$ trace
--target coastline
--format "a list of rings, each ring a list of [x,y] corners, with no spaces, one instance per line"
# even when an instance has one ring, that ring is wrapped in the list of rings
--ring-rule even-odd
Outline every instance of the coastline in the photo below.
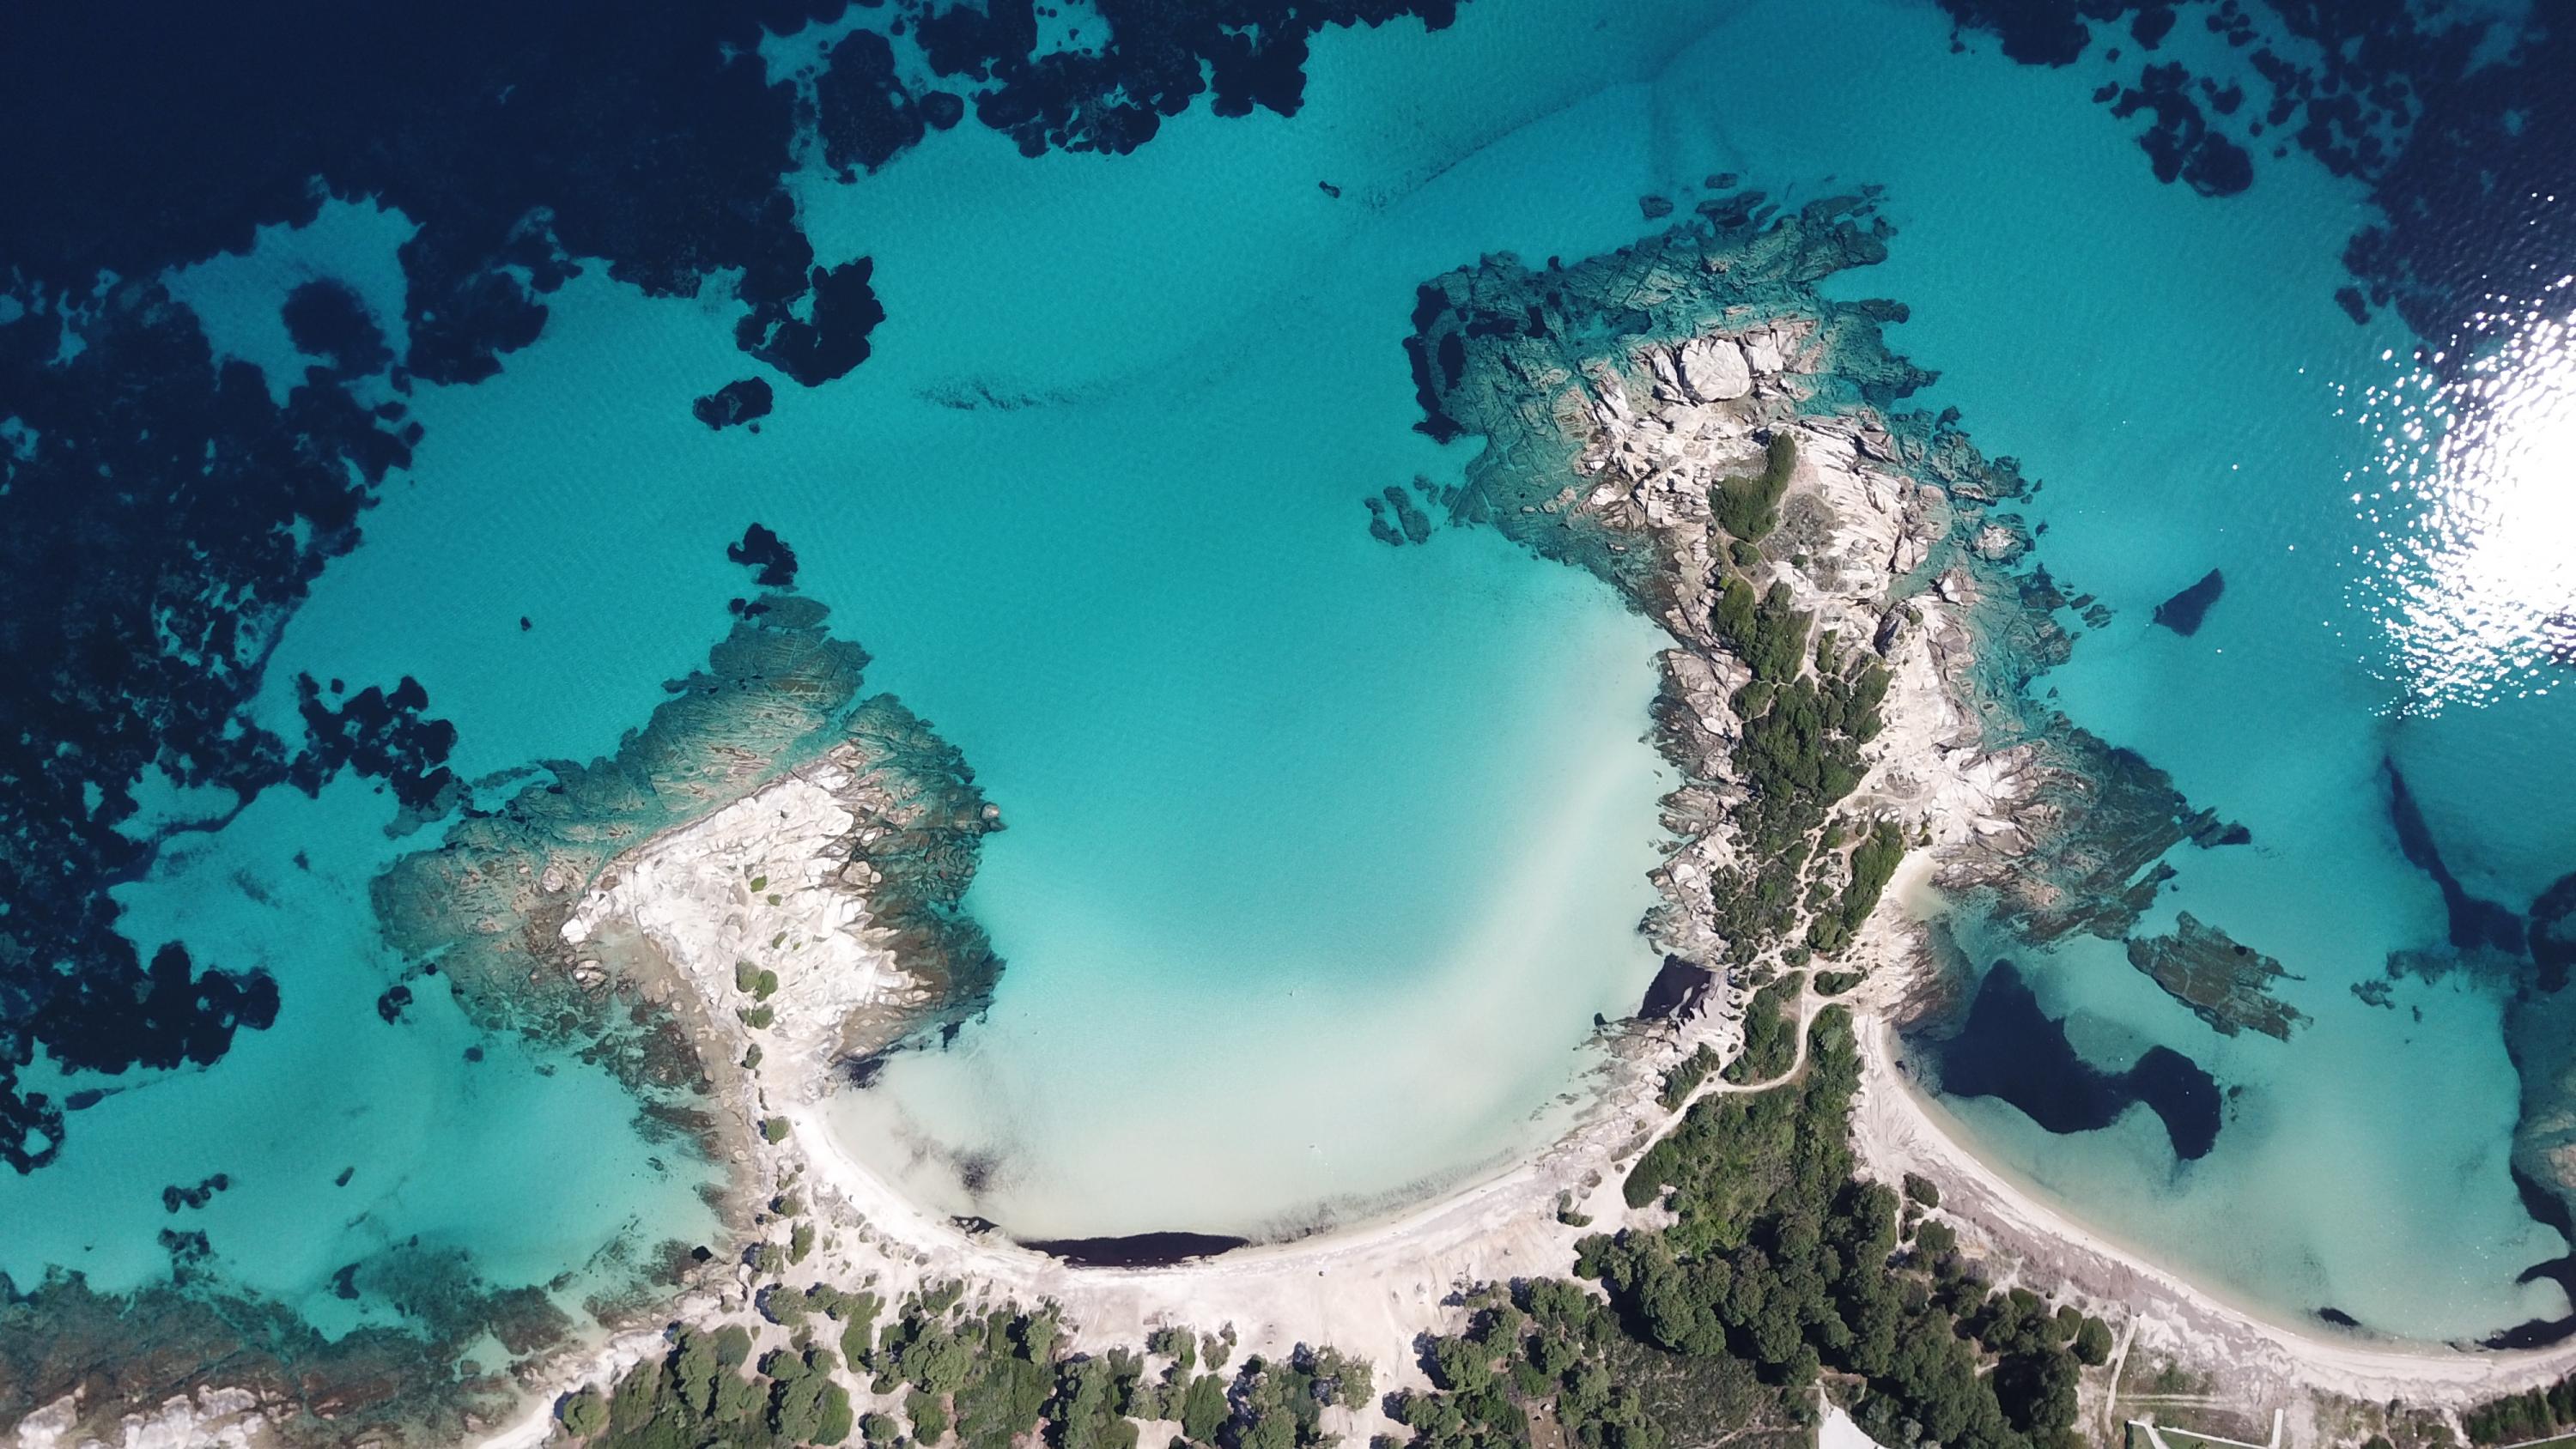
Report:
[[[1892,1023],[1924,989],[1906,890],[1929,875],[2002,888],[2051,929],[2138,903],[2117,862],[2219,835],[2147,766],[2098,812],[2054,789],[2104,746],[2012,718],[2015,689],[2062,654],[2069,640],[2004,569],[2030,546],[2017,517],[1989,512],[2021,489],[2008,461],[1991,465],[1942,420],[1887,411],[1918,375],[1879,344],[1875,314],[1820,304],[1800,286],[1757,307],[1714,308],[1676,284],[1666,298],[1691,318],[1671,342],[1633,342],[1624,362],[1515,369],[1477,430],[1494,440],[1453,507],[1463,521],[1492,523],[1539,554],[1596,571],[1671,634],[1656,740],[1687,782],[1664,802],[1678,845],[1654,876],[1668,903],[1645,926],[1658,945],[1693,955],[1728,944],[1709,914],[1710,881],[1742,863],[1725,834],[1743,667],[1708,630],[1718,567],[1704,515],[1692,533],[1693,492],[1761,448],[1762,427],[1795,429],[1799,464],[1779,503],[1820,505],[1826,524],[1788,579],[1795,605],[1865,642],[1885,662],[1884,715],[1852,797],[1920,837],[1838,958],[1864,980],[1846,999],[1858,1015],[1864,1081],[1850,1127],[1855,1153],[1884,1182],[1922,1172],[1987,1258],[2110,1311],[2133,1340],[2203,1363],[2239,1364],[2246,1392],[2406,1401],[2448,1412],[2576,1367],[2576,1345],[2521,1353],[2351,1344],[2267,1321],[2064,1215],[1981,1160],[1934,1119],[1893,1066]],[[1371,1221],[1165,1267],[1079,1267],[962,1227],[919,1206],[840,1149],[825,1111],[829,1070],[746,1087],[737,1111],[784,1125],[777,1142],[753,1133],[747,1173],[802,1185],[837,1236],[817,1267],[821,1280],[894,1293],[959,1278],[981,1294],[1062,1307],[1076,1348],[1127,1345],[1171,1324],[1228,1325],[1258,1354],[1327,1341],[1384,1365],[1396,1388],[1423,1385],[1416,1340],[1456,1320],[1455,1292],[1478,1283],[1569,1272],[1582,1234],[1656,1222],[1659,1206],[1628,1210],[1618,1193],[1625,1166],[1684,1115],[1652,1101],[1659,1070],[1712,1033],[1676,1032],[1607,1064],[1614,1077],[1570,1131],[1546,1148]],[[1843,211],[1827,208],[1802,239],[1842,265],[1874,259]],[[2093,876],[2049,880],[2032,858],[2050,837],[2088,846]],[[1748,987],[1732,983],[1714,1029],[1733,1051]],[[587,1383],[632,1361],[621,1344],[560,1383]],[[1416,365],[1436,417],[1457,406],[1458,376],[1437,388]],[[1352,1412],[1344,1431],[1372,1434],[1391,1425],[1377,1407]],[[547,1429],[541,1413],[493,1443],[534,1444]],[[1801,1028],[1822,1004],[1808,971],[1797,990]],[[755,1287],[746,1268],[725,1301],[747,1307]],[[1768,258],[1793,277],[1807,267],[1789,246]],[[1653,264],[1619,255],[1622,286]]]
[[[1983,1159],[1942,1126],[1896,1063],[1895,1021],[1882,1011],[1859,1012],[1864,1084],[1851,1126],[1856,1153],[1884,1180],[1919,1174],[1940,1188],[1943,1210],[1971,1225],[2019,1272],[2073,1289],[2090,1300],[2123,1305],[2146,1336],[2200,1357],[2233,1362],[2256,1394],[2318,1389],[2356,1400],[2404,1399],[2419,1406],[2455,1408],[2553,1380],[2576,1369],[2576,1343],[2531,1350],[2491,1350],[2403,1340],[2341,1340],[2279,1322],[2076,1220]]]

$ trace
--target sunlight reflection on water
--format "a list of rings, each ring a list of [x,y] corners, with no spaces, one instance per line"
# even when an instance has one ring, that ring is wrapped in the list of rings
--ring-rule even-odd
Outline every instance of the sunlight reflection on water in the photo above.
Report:
[[[2480,321],[2499,323],[2504,336],[2444,378],[2441,353],[2424,356],[2395,384],[2367,392],[2362,416],[2380,436],[2382,480],[2354,477],[2358,515],[2378,529],[2362,603],[2387,629],[2411,693],[2424,709],[2549,692],[2576,662],[2576,313],[2568,307],[2576,277],[2563,277],[2530,302],[2507,304]]]

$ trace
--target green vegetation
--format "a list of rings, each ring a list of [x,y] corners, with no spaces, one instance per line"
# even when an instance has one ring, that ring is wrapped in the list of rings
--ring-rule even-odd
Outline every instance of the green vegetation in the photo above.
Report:
[[[1703,1043],[1690,1056],[1666,1072],[1657,1100],[1666,1112],[1676,1110],[1688,1100],[1708,1074],[1719,1066],[1720,1058],[1713,1046]]]
[[[1808,943],[1817,953],[1830,956],[1842,950],[1872,911],[1906,850],[1903,833],[1893,821],[1880,820],[1850,854],[1850,877],[1836,900],[1810,917]]]
[[[780,982],[774,970],[759,967],[747,960],[738,960],[735,969],[735,983],[738,990],[751,994],[757,1000],[764,1001],[778,990]]]
[[[1938,1209],[1941,1200],[1938,1185],[1917,1174],[1909,1172],[1903,1175],[1902,1182],[1903,1196],[1910,1202],[1928,1209]]]
[[[1181,1372],[1187,1373],[1195,1367],[1197,1356],[1196,1339],[1187,1329],[1166,1326],[1153,1332],[1148,1339],[1147,1348],[1149,1353],[1173,1360]]]
[[[1796,1010],[1803,978],[1791,973],[1760,988],[1748,1004],[1745,1019],[1745,1040],[1743,1050],[1724,1070],[1724,1080],[1737,1085],[1752,1085],[1778,1078],[1793,1067],[1796,1055],[1796,1024],[1791,1014]]]
[[[2471,1444],[2483,1445],[2514,1443],[2548,1437],[2576,1424],[2576,1376],[2561,1379],[2548,1387],[2491,1400],[2465,1412],[2462,1422]]]
[[[1735,817],[1736,842],[1746,865],[1719,872],[1712,883],[1713,924],[1728,943],[1728,958],[1740,964],[1758,959],[1767,947],[1788,940],[1798,924],[1802,883],[1821,836],[1833,847],[1829,811],[1858,785],[1863,771],[1858,749],[1882,728],[1878,711],[1891,681],[1887,671],[1868,653],[1842,654],[1834,631],[1826,631],[1809,650],[1812,617],[1795,609],[1788,584],[1776,580],[1758,600],[1746,579],[1732,574],[1723,581],[1711,620],[1712,631],[1754,676],[1730,701],[1744,728],[1730,760],[1746,795]],[[1826,925],[1809,924],[1811,936],[1843,945],[1894,867],[1885,842],[1875,833],[1854,854],[1854,870],[1875,872],[1875,885],[1857,873]]]
[[[1756,543],[1778,526],[1777,506],[1791,479],[1797,459],[1795,436],[1785,429],[1775,432],[1767,445],[1764,469],[1760,474],[1723,479],[1710,493],[1711,512],[1719,527],[1736,540]]]
[[[751,1345],[748,1333],[736,1324],[713,1333],[685,1328],[678,1331],[668,1356],[636,1366],[619,1379],[602,1406],[595,1391],[587,1390],[566,1400],[560,1416],[566,1433],[605,1449],[685,1449],[689,1446],[724,1446],[728,1449],[770,1449],[774,1446],[840,1444],[855,1424],[849,1395],[833,1376],[838,1362],[827,1350],[777,1351],[765,1357],[753,1377],[739,1372]]]
[[[1814,617],[1794,609],[1792,592],[1786,581],[1775,581],[1757,601],[1751,584],[1738,574],[1724,578],[1711,621],[1718,638],[1752,669],[1755,682],[1776,685],[1798,678],[1807,652],[1807,639]]]
[[[1141,1419],[1175,1419],[1196,1449],[1314,1449],[1328,1440],[1320,1418],[1328,1406],[1361,1407],[1375,1394],[1371,1367],[1328,1348],[1299,1348],[1286,1359],[1250,1359],[1233,1377],[1193,1369],[1231,1354],[1233,1331],[1201,1339],[1180,1327],[1158,1330],[1147,1351],[1168,1362],[1159,1376],[1151,1375],[1146,1355],[1125,1348],[1098,1355],[1067,1355],[1056,1309],[966,1306],[962,1284],[928,1285],[906,1296],[890,1321],[876,1293],[772,1285],[761,1294],[762,1313],[794,1335],[744,1374],[754,1337],[739,1323],[716,1330],[677,1329],[670,1354],[622,1376],[607,1394],[590,1388],[565,1398],[557,1412],[567,1438],[605,1449],[771,1449],[861,1441],[875,1449],[931,1449],[951,1441],[960,1449],[1019,1449],[1042,1440],[1051,1449],[1134,1449]],[[843,1377],[844,1366],[877,1397],[900,1400],[900,1415],[882,1408],[858,1415]],[[838,1353],[817,1343],[817,1314],[839,1321]]]
[[[1817,970],[1812,977],[1815,990],[1819,995],[1829,997],[1842,995],[1863,981],[1863,972],[1856,970]]]
[[[784,1141],[792,1130],[789,1120],[781,1116],[773,1116],[763,1120],[761,1129],[764,1139],[773,1144]]]
[[[1590,1236],[1579,1245],[1578,1274],[1600,1282],[1606,1306],[1581,1284],[1541,1280],[1473,1298],[1468,1331],[1430,1346],[1436,1394],[1408,1396],[1399,1407],[1419,1449],[1475,1449],[1537,1442],[1532,1422],[1553,1412],[1568,1442],[1589,1449],[1659,1449],[1664,1444],[1799,1433],[1811,1384],[1831,1373],[1864,1430],[1887,1445],[1937,1441],[1950,1449],[2054,1449],[2071,1444],[2080,1346],[2107,1341],[2107,1327],[2021,1291],[1991,1295],[1957,1257],[1955,1236],[1941,1223],[1923,1224],[1910,1251],[1900,1247],[1896,1192],[1855,1178],[1847,1125],[1860,1067],[1848,1011],[1834,1006],[1816,1018],[1801,1079],[1768,1091],[1701,1098],[1674,1133],[1646,1152],[1625,1185],[1632,1206],[1663,1199],[1677,1217],[1667,1230]]]
[[[2108,1364],[2114,1345],[2109,1326],[2098,1317],[2085,1316],[2081,1321],[2072,1344],[2072,1352],[2079,1361],[2089,1367],[2100,1367]]]

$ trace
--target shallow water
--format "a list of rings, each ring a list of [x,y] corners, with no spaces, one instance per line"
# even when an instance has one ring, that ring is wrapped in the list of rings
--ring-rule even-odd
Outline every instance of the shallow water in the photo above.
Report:
[[[2214,1151],[2185,1166],[2143,1109],[2098,1132],[2054,1137],[1992,1100],[1950,1104],[1977,1148],[2117,1236],[2287,1318],[2328,1303],[2383,1332],[2447,1338],[2564,1310],[2556,1288],[2510,1280],[2563,1245],[2521,1213],[2504,1165],[2517,1094],[2493,994],[2456,975],[2367,1006],[2346,988],[2443,935],[2440,898],[2388,829],[2382,757],[2398,761],[2462,880],[2514,906],[2576,862],[2576,706],[2508,627],[2462,686],[2445,579],[2461,569],[2528,605],[2566,577],[2519,542],[2563,519],[2518,481],[2499,525],[2393,549],[2439,510],[2381,483],[2427,446],[2405,436],[2410,340],[2389,320],[2357,329],[2331,301],[2359,196],[2295,157],[2223,203],[2153,182],[2130,139],[2086,100],[2099,75],[1954,55],[1938,12],[1895,0],[1613,7],[1479,0],[1436,37],[1413,22],[1319,38],[1297,118],[1184,116],[1134,156],[1021,155],[973,124],[933,137],[859,185],[805,184],[806,224],[825,259],[870,254],[887,314],[865,366],[817,391],[785,386],[759,433],[699,426],[688,401],[752,369],[730,342],[731,296],[648,302],[595,269],[554,297],[545,336],[485,384],[417,395],[427,442],[291,626],[272,666],[266,713],[291,722],[294,674],[425,683],[466,777],[609,750],[705,652],[746,580],[721,549],[757,518],[797,548],[803,587],[876,656],[868,686],[897,692],[963,750],[1005,820],[968,902],[1010,964],[989,1017],[838,1104],[850,1146],[933,1203],[1032,1236],[1271,1231],[1362,1212],[1530,1145],[1562,1123],[1596,1014],[1630,1010],[1655,964],[1638,936],[1666,773],[1642,742],[1656,636],[1593,581],[1467,529],[1394,550],[1368,537],[1362,497],[1465,466],[1421,436],[1399,346],[1414,285],[1486,251],[1586,256],[1640,232],[1639,201],[1729,170],[1794,201],[1880,181],[1899,233],[1890,262],[1833,285],[1911,304],[1894,341],[1944,378],[1925,398],[2040,479],[2041,560],[2116,611],[2044,685],[2078,722],[2168,768],[2188,796],[2252,828],[2253,849],[2192,854],[2144,930],[2185,909],[2283,961],[2306,1025],[2289,1042],[2216,1036],[2098,941],[2014,956],[2087,1059],[2115,1071],[2158,1044],[2199,1061],[2231,1095]],[[383,1307],[330,1294],[340,1264],[413,1233],[470,1247],[494,1281],[545,1281],[599,1249],[712,1232],[684,1151],[644,1140],[608,1077],[476,1035],[434,991],[396,1028],[372,1011],[393,970],[366,915],[365,881],[393,855],[384,797],[345,783],[312,802],[280,792],[128,893],[127,927],[146,948],[172,934],[278,974],[286,1008],[213,1071],[174,1076],[86,1111],[60,1165],[0,1187],[13,1222],[0,1267],[23,1283],[57,1263],[119,1287],[163,1271],[161,1187],[226,1170],[239,1184],[199,1212],[229,1276],[343,1327]],[[328,269],[398,318],[400,217],[334,204],[323,222],[181,280],[222,348],[284,372],[279,296]],[[2228,587],[2196,636],[2150,628],[2154,604],[2216,566]],[[2503,474],[2544,477],[2550,458],[2507,429]],[[2527,433],[2555,435],[2554,392],[2536,387]]]

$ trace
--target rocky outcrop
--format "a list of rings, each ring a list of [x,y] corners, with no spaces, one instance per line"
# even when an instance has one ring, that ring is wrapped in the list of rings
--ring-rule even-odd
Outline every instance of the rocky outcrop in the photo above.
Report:
[[[2175,934],[2127,941],[2128,961],[2224,1036],[2250,1029],[2286,1041],[2292,1028],[2308,1018],[2270,994],[2270,983],[2287,975],[2277,960],[2232,940],[2223,930],[2204,924],[2186,911],[2178,914]]]
[[[959,754],[891,696],[861,696],[865,651],[830,634],[823,605],[775,591],[744,606],[733,630],[614,755],[581,766],[559,761],[493,812],[459,819],[438,847],[402,858],[372,885],[380,923],[397,950],[440,976],[474,1020],[584,1047],[648,1097],[678,1108],[703,1084],[707,1067],[652,958],[597,949],[603,920],[629,918],[643,936],[699,952],[733,946],[717,1003],[730,999],[736,959],[774,969],[826,958],[864,972],[860,981],[824,980],[817,1000],[872,1004],[874,1027],[854,1026],[839,1047],[870,1050],[914,1027],[963,1018],[987,1001],[1001,964],[958,905],[975,871],[977,841],[998,825]],[[789,938],[824,955],[787,960]]]
[[[604,870],[561,929],[564,942],[593,970],[616,954],[598,949],[621,928],[639,934],[714,1009],[716,1027],[730,1013],[763,1048],[764,1080],[795,1080],[809,1095],[844,1057],[871,1053],[921,1029],[973,1015],[987,1003],[1001,968],[983,931],[957,909],[974,871],[979,838],[1000,826],[956,754],[896,700],[882,695],[863,703],[843,743],[746,797],[621,855]]]
[[[2058,613],[2083,609],[2027,558],[2031,537],[2020,517],[1998,509],[2028,491],[2014,460],[1984,456],[1957,427],[1957,418],[1898,406],[1931,376],[1888,349],[1882,330],[1902,306],[1825,299],[1817,280],[1883,258],[1891,231],[1866,191],[1782,214],[1757,192],[1715,197],[1690,221],[1616,252],[1536,272],[1499,255],[1420,287],[1408,349],[1432,436],[1484,435],[1452,511],[1605,578],[1670,635],[1654,738],[1685,779],[1664,801],[1663,821],[1682,841],[1654,878],[1666,901],[1647,923],[1660,948],[1697,961],[1794,963],[1840,935],[1827,923],[1876,895],[1851,844],[1878,822],[1936,849],[1945,887],[1990,894],[2007,923],[2039,943],[2079,930],[2121,939],[2171,875],[2173,848],[2241,843],[2246,833],[2189,804],[2154,766],[2083,731],[2036,699],[2028,685],[2072,647]]]

